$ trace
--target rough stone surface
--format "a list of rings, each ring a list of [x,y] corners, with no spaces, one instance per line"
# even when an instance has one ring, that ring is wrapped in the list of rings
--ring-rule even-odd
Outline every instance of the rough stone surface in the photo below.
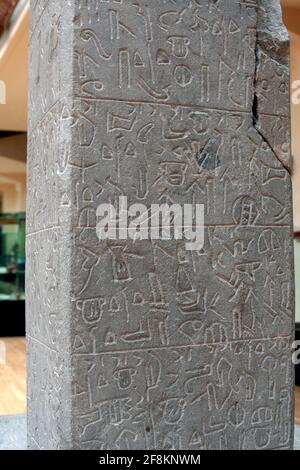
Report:
[[[257,64],[255,84],[254,119],[255,126],[271,149],[287,170],[291,171],[292,164],[290,148],[290,101],[286,99],[290,88],[289,61],[289,37],[286,29],[282,27],[282,22],[281,7],[278,0],[263,0],[260,2],[260,9],[261,13],[258,18],[257,31],[257,42],[256,46]]]
[[[26,450],[27,446],[26,427],[26,415],[21,415],[13,416],[5,417],[0,417],[0,450]],[[300,426],[295,426],[295,433],[294,450],[300,450]]]
[[[294,318],[291,182],[290,175],[288,64],[286,53],[286,34],[279,18],[278,1],[190,0],[71,0],[63,2],[42,0],[31,3],[30,59],[29,186],[27,309],[29,364],[29,385],[28,442],[32,449],[289,449],[293,442],[293,375],[291,358]],[[116,203],[120,196],[128,196],[128,203],[200,203],[205,205],[205,246],[200,252],[189,252],[182,241],[99,242],[96,233],[96,209],[100,203]]]

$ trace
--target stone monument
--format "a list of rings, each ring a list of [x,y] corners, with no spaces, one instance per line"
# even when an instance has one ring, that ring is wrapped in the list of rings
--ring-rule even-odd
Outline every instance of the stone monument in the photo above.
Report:
[[[28,406],[29,445],[31,449],[144,449],[195,450],[208,449],[290,449],[293,442],[293,367],[291,359],[294,321],[293,247],[290,161],[288,36],[282,24],[279,0],[43,0],[31,2],[27,254],[27,323],[29,367]],[[97,209],[100,204],[117,204],[123,197],[131,204],[204,204],[205,215],[205,241],[200,250],[188,251],[184,240],[99,240],[97,233]]]

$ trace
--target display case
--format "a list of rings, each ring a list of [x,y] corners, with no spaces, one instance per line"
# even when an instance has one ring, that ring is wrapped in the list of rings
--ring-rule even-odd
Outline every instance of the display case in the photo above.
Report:
[[[0,301],[19,301],[25,299],[25,213],[18,213],[16,214],[0,214]]]

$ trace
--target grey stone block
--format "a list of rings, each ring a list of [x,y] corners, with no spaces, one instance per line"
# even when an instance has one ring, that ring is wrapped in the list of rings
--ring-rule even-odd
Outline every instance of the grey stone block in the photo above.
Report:
[[[289,102],[287,36],[281,22],[278,0],[219,1],[71,0],[67,2],[53,1],[32,2],[30,35],[29,202],[27,245],[27,309],[29,368],[28,443],[34,449],[289,449],[293,442],[293,369],[291,360],[294,320],[293,253],[289,129]],[[202,251],[187,251],[184,241],[99,241],[96,234],[97,208],[101,203],[117,203],[120,196],[127,196],[129,204],[196,203],[205,205],[205,243]]]
[[[27,445],[26,426],[26,415],[14,415],[12,416],[0,416],[0,450],[26,450]],[[294,450],[300,450],[300,426],[295,426],[295,437]]]

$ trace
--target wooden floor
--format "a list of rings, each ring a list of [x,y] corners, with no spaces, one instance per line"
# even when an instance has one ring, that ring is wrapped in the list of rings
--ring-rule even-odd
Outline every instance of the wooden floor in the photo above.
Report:
[[[24,338],[11,338],[0,341],[0,415],[5,415],[22,413],[26,413],[26,344]],[[300,386],[296,390],[296,423],[300,425]],[[3,344],[5,345],[6,353],[6,364],[1,363],[2,356]]]
[[[25,413],[26,411],[26,344],[24,338],[7,338],[4,340],[0,340],[0,415],[5,415]],[[4,365],[3,356],[4,349],[5,351],[6,360]]]

